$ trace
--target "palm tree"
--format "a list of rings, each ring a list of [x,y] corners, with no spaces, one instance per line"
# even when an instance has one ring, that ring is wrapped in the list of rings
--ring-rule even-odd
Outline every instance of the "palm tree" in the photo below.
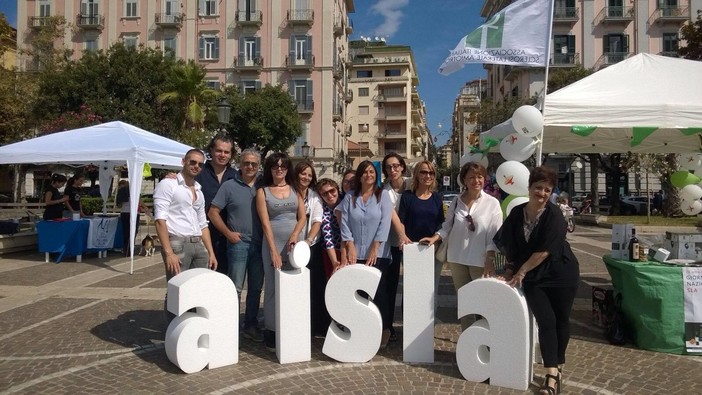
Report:
[[[204,124],[206,116],[206,105],[221,94],[219,91],[207,87],[204,78],[206,74],[204,67],[191,60],[184,64],[180,64],[174,68],[172,74],[174,90],[169,92],[162,93],[158,97],[159,102],[174,102],[182,106],[182,112],[179,111],[182,137],[186,137],[188,131],[202,131],[204,128]]]

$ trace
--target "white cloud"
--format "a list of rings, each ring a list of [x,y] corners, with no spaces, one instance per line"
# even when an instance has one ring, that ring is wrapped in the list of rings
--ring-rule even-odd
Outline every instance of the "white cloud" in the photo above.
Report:
[[[401,9],[409,5],[409,0],[380,0],[370,8],[372,13],[381,15],[384,19],[383,23],[374,30],[374,35],[385,37],[390,37],[396,33],[400,26],[401,20],[404,15]]]

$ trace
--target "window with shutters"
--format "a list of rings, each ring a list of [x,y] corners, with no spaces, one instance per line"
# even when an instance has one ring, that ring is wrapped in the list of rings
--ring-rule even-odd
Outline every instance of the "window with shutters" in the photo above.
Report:
[[[122,40],[125,47],[128,48],[132,49],[136,49],[138,45],[138,35],[136,34],[126,34],[122,36]]]
[[[199,16],[217,16],[217,0],[199,0]]]
[[[199,60],[219,60],[219,38],[215,36],[201,36],[199,40]]]
[[[163,40],[163,47],[164,53],[168,56],[176,56],[176,39],[175,35],[170,37],[165,37]]]
[[[50,17],[51,15],[51,0],[40,0],[38,6],[39,4],[38,15],[40,17]]]
[[[314,107],[312,89],[312,80],[302,79],[297,80],[291,80],[289,83],[289,93],[293,98],[297,105],[298,111],[312,111]]]
[[[124,16],[127,18],[134,18],[138,17],[137,10],[137,0],[126,0],[124,1],[125,9]]]
[[[258,80],[242,80],[239,84],[240,93],[245,94],[261,89],[261,82]]]

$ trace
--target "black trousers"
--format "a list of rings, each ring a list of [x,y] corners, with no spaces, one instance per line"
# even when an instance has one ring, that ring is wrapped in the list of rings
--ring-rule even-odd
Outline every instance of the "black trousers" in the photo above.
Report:
[[[569,287],[542,287],[526,285],[523,290],[526,301],[538,325],[538,332],[540,348],[545,368],[554,368],[565,363],[565,356],[570,336],[569,325],[569,320],[577,290],[577,286]]]
[[[325,298],[325,293],[327,282],[326,274],[324,268],[322,254],[326,254],[322,247],[321,240],[311,247],[310,256],[310,260],[307,266],[310,272],[310,291],[311,313],[311,325],[312,335],[326,335],[331,319],[326,307]]]
[[[372,301],[378,308],[382,318],[383,330],[389,329],[391,327],[393,320],[391,313],[389,302],[388,287],[387,282],[388,284],[389,273],[392,260],[388,258],[377,258],[376,261],[375,268],[381,271],[381,278]],[[365,260],[357,260],[357,264],[365,264]],[[363,292],[361,296],[365,296]]]
[[[398,286],[399,284],[400,272],[403,256],[402,250],[398,247],[391,247],[391,254],[392,260],[389,268],[388,269],[387,280],[386,284],[387,288],[389,303],[391,326],[394,321]]]

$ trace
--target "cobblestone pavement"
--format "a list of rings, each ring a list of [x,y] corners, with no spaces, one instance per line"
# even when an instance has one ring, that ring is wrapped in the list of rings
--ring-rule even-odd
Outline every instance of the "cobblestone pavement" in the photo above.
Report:
[[[284,365],[278,364],[275,355],[262,346],[241,338],[239,364],[187,375],[167,360],[164,349],[162,308],[166,282],[159,257],[137,257],[133,276],[128,274],[130,261],[113,252],[104,260],[88,254],[80,264],[70,260],[57,264],[44,262],[42,253],[4,255],[0,260],[0,393],[25,394],[74,394],[78,393],[165,394],[183,393],[294,394],[331,393],[358,394],[491,393],[534,393],[543,377],[543,369],[535,365],[535,377],[529,391],[523,392],[463,380],[455,363],[455,346],[460,332],[455,310],[455,295],[448,270],[444,271],[440,288],[438,319],[435,336],[435,364],[404,364],[400,343],[394,343],[365,364],[346,364],[332,361],[321,353],[322,339],[313,339],[312,362]],[[702,382],[699,378],[702,357],[665,354],[639,350],[630,345],[622,347],[609,345],[591,321],[590,286],[582,282],[571,323],[573,335],[568,352],[563,392],[579,394],[679,394],[702,393]],[[607,282],[609,277],[600,257],[609,250],[609,230],[581,226],[569,239],[580,261],[583,281]],[[402,331],[399,307],[395,325]]]

